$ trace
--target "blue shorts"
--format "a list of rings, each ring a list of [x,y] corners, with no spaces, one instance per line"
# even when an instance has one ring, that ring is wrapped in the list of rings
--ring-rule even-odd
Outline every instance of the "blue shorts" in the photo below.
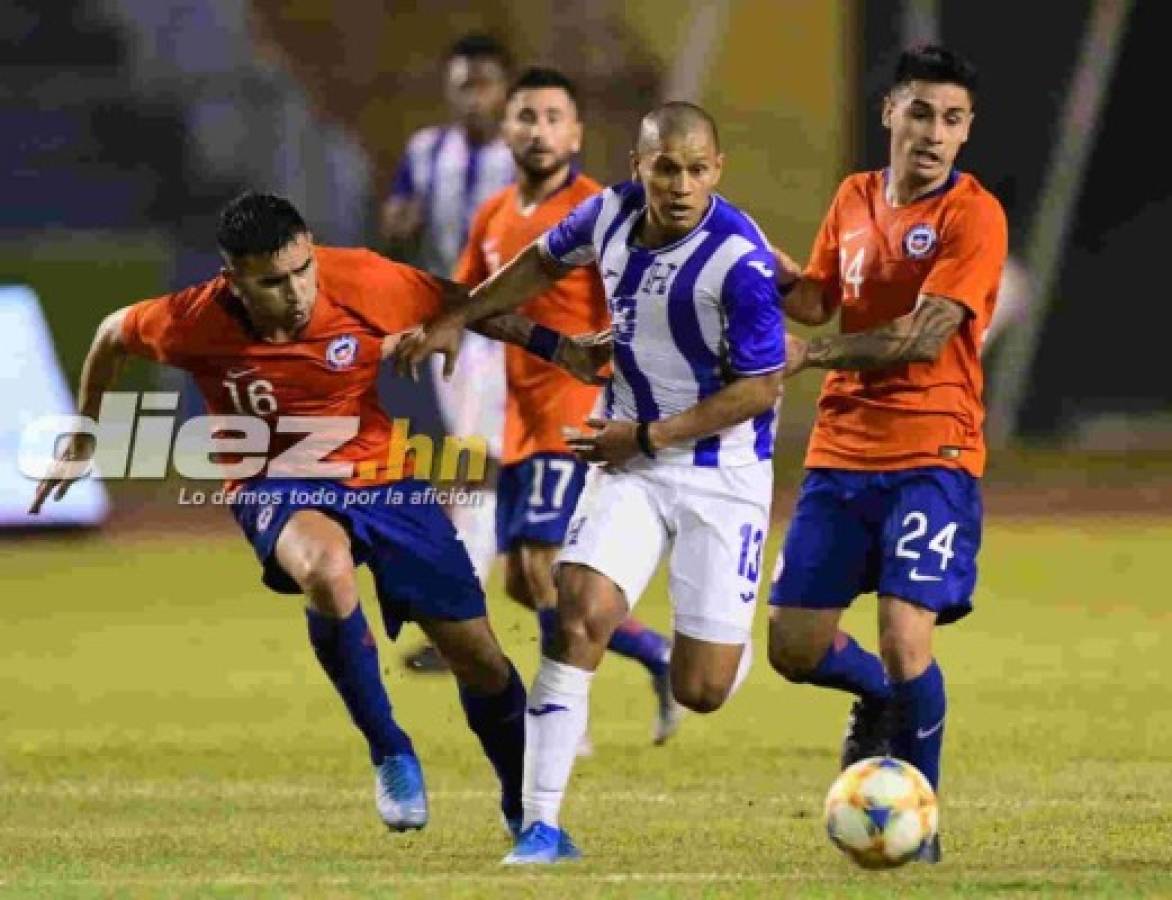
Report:
[[[941,467],[928,467],[894,471],[868,472],[833,469],[810,469],[805,477],[775,574],[770,601],[772,606],[823,609],[846,608],[858,594],[873,592],[896,597],[936,612],[940,625],[955,621],[971,612],[971,596],[975,585],[982,526],[982,504],[978,480],[965,471]]]
[[[355,566],[367,564],[372,573],[388,636],[395,639],[404,621],[423,619],[466,620],[486,615],[485,597],[468,555],[449,519],[437,503],[433,488],[425,481],[410,479],[368,488],[351,488],[334,481],[274,478],[251,481],[237,492],[231,511],[263,565],[262,583],[279,593],[300,594],[300,588],[276,561],[274,553],[278,537],[291,515],[302,510],[318,510],[341,524],[349,534]]]
[[[537,453],[517,463],[502,466],[497,487],[496,528],[498,551],[505,554],[522,543],[534,543],[557,546],[563,543],[570,521],[585,483],[587,465],[570,454]]]

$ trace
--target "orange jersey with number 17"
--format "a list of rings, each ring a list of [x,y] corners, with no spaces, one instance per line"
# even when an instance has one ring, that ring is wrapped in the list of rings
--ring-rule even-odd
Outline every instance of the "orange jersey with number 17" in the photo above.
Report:
[[[981,343],[993,311],[1001,272],[1007,255],[1007,223],[1000,203],[971,176],[955,172],[941,188],[903,207],[892,207],[887,200],[885,171],[854,174],[842,183],[816,238],[805,276],[822,284],[826,294],[841,305],[841,332],[850,333],[873,329],[913,311],[921,294],[945,297],[963,305],[969,314],[934,362],[910,363],[872,371],[831,370],[825,378],[806,461],[806,466],[860,470],[891,470],[925,466],[959,467],[978,477],[983,473],[986,454],[982,430],[983,421]]]
[[[561,369],[512,344],[506,348],[507,399],[502,463],[516,463],[536,453],[570,453],[562,435],[563,426],[580,427],[593,409],[600,389],[580,382]],[[476,212],[467,243],[455,270],[455,279],[470,286],[478,285],[574,210],[578,204],[601,191],[601,186],[590,178],[574,172],[564,186],[536,206],[523,207],[515,184],[490,197]],[[604,290],[595,266],[573,269],[544,293],[524,302],[517,311],[538,323],[568,335],[600,331],[610,325]]]

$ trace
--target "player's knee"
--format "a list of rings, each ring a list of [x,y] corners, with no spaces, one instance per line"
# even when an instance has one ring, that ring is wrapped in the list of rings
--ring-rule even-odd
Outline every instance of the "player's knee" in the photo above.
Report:
[[[609,622],[604,615],[590,612],[568,611],[560,608],[553,633],[550,654],[556,660],[583,665],[602,656],[613,629],[613,623]]]
[[[349,596],[352,592],[354,579],[353,561],[347,548],[324,547],[301,559],[289,574],[307,594],[311,595],[315,600]]]
[[[804,683],[817,666],[823,651],[816,654],[809,648],[776,639],[771,635],[768,650],[768,656],[771,667],[786,680],[795,683]]]
[[[703,714],[714,712],[723,705],[729,694],[729,686],[709,679],[696,679],[684,680],[679,683],[673,682],[672,689],[674,697],[679,704],[694,712]]]

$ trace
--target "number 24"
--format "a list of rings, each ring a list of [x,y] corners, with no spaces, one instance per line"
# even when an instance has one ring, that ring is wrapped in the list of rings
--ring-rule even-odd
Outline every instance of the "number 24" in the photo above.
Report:
[[[908,529],[896,545],[896,556],[911,559],[919,559],[922,553],[907,546],[910,542],[918,540],[928,532],[928,518],[922,511],[912,511],[903,519],[902,527]],[[946,569],[955,552],[952,548],[958,525],[953,521],[944,526],[929,542],[927,548],[939,554],[941,571]]]

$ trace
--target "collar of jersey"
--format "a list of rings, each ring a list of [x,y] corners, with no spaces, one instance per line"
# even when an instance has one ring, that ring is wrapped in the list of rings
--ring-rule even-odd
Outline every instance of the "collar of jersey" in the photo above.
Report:
[[[656,255],[673,251],[689,241],[699,232],[703,229],[716,209],[718,199],[718,195],[714,194],[710,198],[708,207],[701,219],[696,226],[683,236],[670,244],[655,248],[642,247],[633,242],[634,226],[628,232],[626,240],[628,248],[633,251]],[[647,211],[647,206],[643,205],[637,212],[636,225]]]
[[[961,173],[955,166],[951,168],[948,178],[937,188],[919,197],[902,207],[893,207],[886,198],[886,188],[889,182],[891,170],[889,166],[882,170],[882,178],[884,189],[884,201],[889,208],[904,208],[941,195],[952,189],[958,181]]]

